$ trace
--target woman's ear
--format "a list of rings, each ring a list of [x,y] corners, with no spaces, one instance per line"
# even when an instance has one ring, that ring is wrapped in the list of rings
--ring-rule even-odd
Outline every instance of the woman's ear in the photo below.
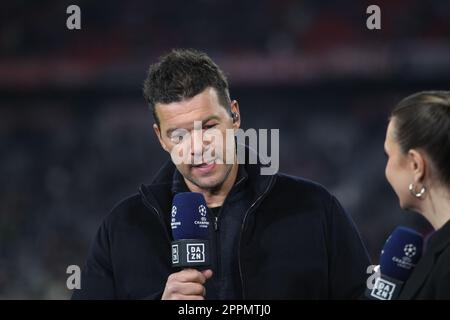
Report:
[[[419,151],[415,149],[412,149],[408,151],[408,163],[411,170],[413,174],[413,178],[415,183],[419,183],[423,181],[424,180],[427,173],[427,161],[422,151]]]

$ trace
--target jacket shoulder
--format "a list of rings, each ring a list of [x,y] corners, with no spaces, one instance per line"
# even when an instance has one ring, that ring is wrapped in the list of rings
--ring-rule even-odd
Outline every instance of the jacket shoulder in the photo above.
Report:
[[[320,201],[330,201],[333,197],[331,193],[322,185],[316,182],[303,178],[282,173],[277,173],[277,182],[275,186],[288,194],[296,197],[300,196],[303,198],[308,198]]]
[[[448,280],[450,280],[450,267],[449,269],[450,263],[450,243],[445,246],[445,247],[440,253],[436,261],[436,274]],[[450,293],[450,282],[447,282],[447,287]]]
[[[107,215],[104,217],[103,222],[108,228],[114,228],[118,224],[122,223],[125,221],[130,221],[134,217],[143,213],[148,210],[143,203],[142,198],[140,194],[136,193],[125,198],[116,203]]]

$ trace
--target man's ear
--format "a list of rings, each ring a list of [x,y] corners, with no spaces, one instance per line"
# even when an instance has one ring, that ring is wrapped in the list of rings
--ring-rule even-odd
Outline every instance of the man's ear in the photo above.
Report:
[[[427,172],[427,160],[422,152],[414,149],[412,149],[408,151],[408,160],[410,169],[412,170],[414,182],[417,183],[421,183],[425,177],[425,176]]]
[[[238,102],[235,100],[233,100],[230,105],[230,109],[232,116],[233,114],[235,115],[233,119],[233,126],[235,130],[239,129],[240,128],[241,120],[239,106]]]
[[[161,132],[159,126],[155,123],[154,122],[153,127],[154,131],[163,149],[167,152],[169,152],[167,147],[162,138]]]

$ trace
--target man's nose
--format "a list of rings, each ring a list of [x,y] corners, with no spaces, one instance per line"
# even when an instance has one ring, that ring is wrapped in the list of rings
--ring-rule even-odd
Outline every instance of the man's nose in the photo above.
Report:
[[[202,130],[193,130],[193,132],[191,136],[191,155],[195,157],[200,157],[200,160],[203,153],[203,146],[204,148],[203,141],[203,134]]]

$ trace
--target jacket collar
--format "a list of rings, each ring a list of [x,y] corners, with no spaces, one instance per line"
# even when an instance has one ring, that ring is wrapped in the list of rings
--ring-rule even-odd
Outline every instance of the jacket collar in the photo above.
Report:
[[[176,168],[174,164],[169,159],[161,168],[154,177],[150,185],[141,185],[139,190],[144,202],[154,208],[161,216],[165,220],[165,216],[169,213],[172,200],[174,193],[189,191],[180,172]],[[269,192],[275,181],[277,175],[260,175],[262,164],[258,163],[256,164],[239,164],[237,178],[232,189],[240,188],[244,187],[250,189],[253,199],[265,193]],[[250,159],[249,154],[256,151],[246,148],[246,159]]]
[[[407,281],[399,298],[402,299],[413,299],[425,282],[431,272],[436,260],[444,249],[450,245],[450,220],[445,225],[438,230],[434,232],[428,240],[426,252],[417,265],[411,276]]]
[[[449,220],[438,230],[433,233],[430,238],[428,242],[428,250],[432,250],[434,254],[438,254],[444,250],[449,244],[450,246],[450,220]]]

